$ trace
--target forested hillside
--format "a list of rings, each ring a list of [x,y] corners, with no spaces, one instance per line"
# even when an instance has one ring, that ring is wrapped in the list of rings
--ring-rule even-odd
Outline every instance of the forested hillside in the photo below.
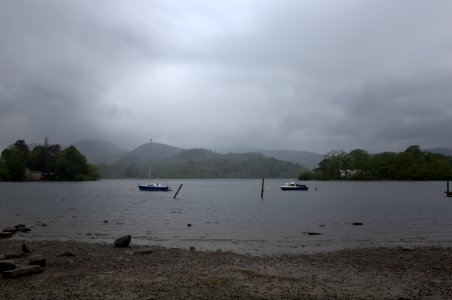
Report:
[[[103,164],[97,166],[101,174],[105,178],[144,178],[148,176],[148,164],[150,161],[151,177],[168,178],[260,178],[264,177],[269,178],[295,178],[304,168],[300,165],[282,161],[272,158],[268,158],[261,154],[257,153],[229,154],[221,154],[205,149],[192,149],[179,152],[165,159],[154,160],[148,161],[144,164],[127,163]]]

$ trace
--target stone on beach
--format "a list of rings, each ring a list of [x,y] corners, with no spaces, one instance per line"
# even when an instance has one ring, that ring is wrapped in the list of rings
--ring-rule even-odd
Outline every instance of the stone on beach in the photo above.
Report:
[[[355,226],[362,226],[365,225],[361,222],[353,222],[352,225]]]
[[[14,261],[12,260],[0,260],[0,272],[11,270],[16,268],[16,265]]]
[[[29,265],[37,265],[43,267],[47,266],[46,265],[46,258],[44,256],[40,255],[35,255],[31,257],[30,258]]]
[[[56,256],[61,257],[73,257],[77,255],[74,252],[70,251],[65,251],[60,253]]]
[[[320,235],[323,233],[315,232],[305,232],[305,234],[311,236],[316,235]]]
[[[11,232],[0,232],[0,239],[9,238],[11,238],[12,234]]]
[[[3,277],[8,278],[13,278],[30,275],[40,273],[44,272],[43,271],[43,270],[40,266],[36,265],[30,265],[32,266],[28,266],[14,269],[6,271],[3,272]]]
[[[12,234],[16,233],[18,230],[18,228],[14,227],[7,227],[3,229],[3,232],[8,232]]]
[[[19,227],[18,230],[20,232],[27,232],[31,231],[31,228],[29,227]]]
[[[23,224],[18,224],[14,226],[9,226],[3,229],[1,233],[0,234],[0,238],[6,238],[10,237],[14,234],[18,232],[27,232],[31,231],[31,227],[27,227]],[[9,237],[8,235],[9,233]]]
[[[114,241],[114,246],[117,247],[128,247],[131,242],[131,235],[129,234],[130,235],[123,236],[119,238]]]

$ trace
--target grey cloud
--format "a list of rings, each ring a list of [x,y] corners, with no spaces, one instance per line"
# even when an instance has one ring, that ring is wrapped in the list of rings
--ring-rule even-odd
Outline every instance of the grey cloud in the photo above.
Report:
[[[7,1],[0,2],[0,148],[20,137],[32,142],[47,136],[56,142],[68,143],[85,138],[106,139],[126,148],[137,146],[152,137],[157,141],[183,147],[242,145],[269,148],[283,148],[327,152],[332,149],[366,148],[371,151],[400,150],[410,144],[419,144],[424,147],[451,146],[449,133],[444,129],[452,114],[446,103],[452,91],[449,87],[452,71],[452,41],[450,37],[452,2],[441,0],[427,3],[423,1],[269,1],[129,1]]]

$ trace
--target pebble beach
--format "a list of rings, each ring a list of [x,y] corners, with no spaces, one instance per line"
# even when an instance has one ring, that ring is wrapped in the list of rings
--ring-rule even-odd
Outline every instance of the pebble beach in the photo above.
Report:
[[[452,249],[435,247],[354,249],[310,254],[257,256],[220,251],[198,251],[194,248],[190,249],[139,246],[132,244],[124,248],[119,248],[107,243],[89,243],[66,241],[24,241],[13,239],[1,239],[0,244],[0,259],[14,262],[17,267],[28,266],[34,257],[45,258],[45,264],[39,273],[12,278],[0,277],[0,299],[336,299],[452,299]]]

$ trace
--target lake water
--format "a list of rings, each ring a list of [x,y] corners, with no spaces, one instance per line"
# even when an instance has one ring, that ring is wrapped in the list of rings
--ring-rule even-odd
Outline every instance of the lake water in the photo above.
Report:
[[[262,254],[283,253],[306,253],[357,247],[437,245],[452,246],[452,199],[444,196],[445,182],[335,182],[311,181],[309,191],[280,191],[278,186],[287,180],[266,179],[264,198],[260,198],[261,180],[236,179],[218,180],[167,180],[174,192],[139,192],[137,186],[138,180],[102,180],[95,182],[0,182],[0,228],[22,223],[32,227],[32,232],[16,235],[15,239],[45,239],[90,241],[111,243],[115,238],[125,234],[132,234],[133,243],[187,248],[193,246],[200,250],[230,250],[242,253]],[[184,185],[175,201],[172,197],[180,183]],[[352,222],[362,222],[364,226],[353,226]],[[42,222],[47,223],[45,227],[37,225]],[[320,234],[310,236],[308,232]]]

